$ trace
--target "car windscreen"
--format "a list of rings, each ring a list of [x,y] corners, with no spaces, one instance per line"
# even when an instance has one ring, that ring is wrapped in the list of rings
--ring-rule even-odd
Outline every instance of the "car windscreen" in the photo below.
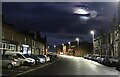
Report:
[[[39,55],[40,58],[45,58],[45,56],[43,55]]]
[[[31,55],[30,54],[31,58],[38,59],[38,57],[32,54]]]
[[[25,54],[23,55],[27,58],[29,58],[31,57],[27,54]]]

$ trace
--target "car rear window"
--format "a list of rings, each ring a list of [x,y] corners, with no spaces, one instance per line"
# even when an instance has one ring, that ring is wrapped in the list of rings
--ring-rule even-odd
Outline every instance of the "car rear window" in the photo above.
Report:
[[[2,59],[12,59],[12,55],[2,55]]]

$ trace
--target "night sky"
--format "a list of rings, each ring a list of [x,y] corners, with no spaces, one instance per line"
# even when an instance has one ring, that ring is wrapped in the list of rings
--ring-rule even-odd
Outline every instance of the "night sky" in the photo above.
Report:
[[[118,3],[112,2],[85,2],[87,3],[79,2],[43,2],[45,3],[41,2],[19,2],[4,2],[2,5],[2,12],[6,21],[7,22],[15,25],[18,29],[23,30],[27,30],[34,31],[39,30],[41,34],[42,35],[46,34],[47,36],[47,38],[48,44],[53,45],[55,44],[56,45],[64,43],[68,43],[66,42],[75,40],[76,37],[80,38],[80,41],[85,41],[92,42],[92,37],[90,34],[90,30],[95,30],[96,33],[94,34],[97,36],[99,32],[100,29],[102,29],[106,32],[110,32],[109,31],[112,25],[112,19],[115,13],[117,17],[118,5]],[[74,14],[74,10],[75,6],[82,6],[80,5],[85,5],[89,10],[98,12],[97,13],[97,17],[93,18],[89,18],[88,20],[81,19],[81,16],[79,15]]]

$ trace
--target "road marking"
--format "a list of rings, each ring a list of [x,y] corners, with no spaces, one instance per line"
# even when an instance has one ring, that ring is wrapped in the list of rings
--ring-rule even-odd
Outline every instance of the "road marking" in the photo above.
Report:
[[[60,60],[62,58],[58,59],[57,61],[46,64],[42,66],[40,66],[36,68],[23,72],[16,75],[10,77],[15,77],[29,72],[42,68],[46,67],[47,66],[56,62]]]

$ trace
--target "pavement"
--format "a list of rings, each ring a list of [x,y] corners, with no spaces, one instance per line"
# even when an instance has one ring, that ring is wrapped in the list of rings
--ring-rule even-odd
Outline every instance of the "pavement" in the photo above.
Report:
[[[65,77],[64,76],[66,77],[67,76],[71,77],[69,76],[78,77],[119,77],[120,73],[119,75],[120,71],[119,73],[116,69],[115,71],[115,67],[108,67],[98,63],[98,62],[93,61],[85,59],[81,57],[68,56],[64,55],[60,55],[59,58],[60,56],[59,60],[52,62],[52,63],[37,67],[31,70],[26,71],[22,72],[19,73],[14,75],[14,77],[33,76],[33,77],[36,76],[43,77],[41,76],[46,76],[51,77],[49,76],[55,77],[59,77],[57,76],[63,77],[61,76]]]

